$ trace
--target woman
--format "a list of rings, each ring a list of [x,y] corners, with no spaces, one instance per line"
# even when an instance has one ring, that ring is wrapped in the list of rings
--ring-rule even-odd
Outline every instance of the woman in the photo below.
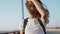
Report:
[[[25,29],[25,34],[44,34],[44,32],[42,28],[39,23],[37,18],[39,18],[42,22],[44,25],[46,23],[48,19],[47,16],[47,15],[44,8],[43,9],[42,3],[39,2],[39,0],[27,0],[26,5],[27,8],[29,13],[29,17],[28,22]],[[20,34],[23,34],[23,23],[20,23]]]

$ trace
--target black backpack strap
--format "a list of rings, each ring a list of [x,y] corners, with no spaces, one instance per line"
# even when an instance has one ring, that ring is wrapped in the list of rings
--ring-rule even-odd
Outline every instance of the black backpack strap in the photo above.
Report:
[[[46,30],[41,20],[38,18],[39,23],[43,29],[44,33],[45,34],[46,34]]]
[[[25,34],[25,30],[28,20],[28,18],[24,19],[24,26],[23,24],[24,29],[23,32],[24,30],[23,34]]]
[[[24,20],[24,30],[26,26],[28,21],[28,18],[27,18],[25,19]]]

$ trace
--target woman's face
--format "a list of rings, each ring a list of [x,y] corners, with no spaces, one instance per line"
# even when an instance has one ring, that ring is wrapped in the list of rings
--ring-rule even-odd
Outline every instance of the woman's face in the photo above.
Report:
[[[40,17],[41,16],[37,10],[35,6],[31,1],[27,1],[26,4],[26,6],[28,10],[29,14],[33,15],[34,17],[39,16]]]

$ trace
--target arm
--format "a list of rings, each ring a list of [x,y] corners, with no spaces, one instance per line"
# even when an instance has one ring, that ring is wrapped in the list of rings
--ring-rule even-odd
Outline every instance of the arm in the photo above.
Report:
[[[34,4],[41,15],[44,16],[45,14],[45,10],[42,5],[37,1],[39,0],[31,0]]]
[[[20,30],[20,34],[23,34],[23,30]]]
[[[23,26],[24,22],[22,22],[24,21],[20,22],[19,27],[20,34],[23,34]]]
[[[31,0],[36,7],[39,12],[41,15],[41,19],[44,24],[46,21],[47,20],[45,20],[47,15],[46,15],[44,7],[37,1],[39,0]]]

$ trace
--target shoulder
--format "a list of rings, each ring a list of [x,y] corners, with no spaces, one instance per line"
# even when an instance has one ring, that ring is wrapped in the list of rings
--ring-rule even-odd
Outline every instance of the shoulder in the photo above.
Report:
[[[21,30],[23,30],[23,27],[24,21],[22,21],[24,20],[20,21],[18,29]]]
[[[26,18],[25,17],[24,22],[27,22],[28,20],[28,18]]]
[[[24,20],[28,20],[28,17],[24,19]]]

